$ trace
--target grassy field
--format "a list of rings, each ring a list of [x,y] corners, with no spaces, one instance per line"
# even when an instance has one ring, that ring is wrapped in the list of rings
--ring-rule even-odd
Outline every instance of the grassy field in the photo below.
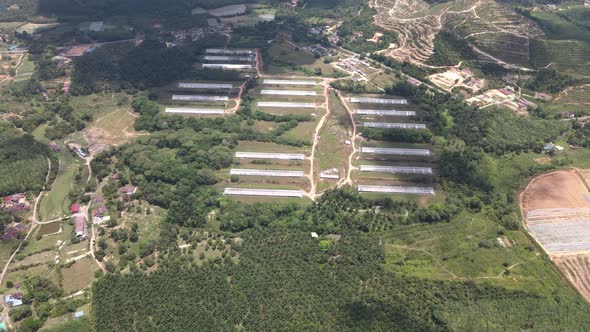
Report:
[[[319,160],[319,166],[322,171],[331,168],[338,168],[342,176],[346,172],[348,160],[348,156],[351,152],[351,146],[345,144],[345,141],[350,139],[351,124],[346,110],[335,93],[331,93],[329,101],[332,114],[328,122],[320,134],[320,140],[316,156]]]
[[[62,149],[59,153],[59,168],[57,177],[52,185],[51,189],[43,199],[40,204],[40,208],[39,212],[41,220],[45,221],[69,215],[70,201],[69,194],[74,188],[74,179],[79,168],[79,164],[66,147],[60,144]]]
[[[36,240],[36,236],[39,232],[39,228],[33,232],[31,239],[28,244],[24,249],[21,254],[26,255],[51,249],[57,248],[57,241],[66,241],[70,239],[73,231],[73,223],[70,221],[64,221],[62,227],[62,232],[56,235],[44,236],[40,240]]]
[[[40,226],[39,233],[40,234],[44,236],[45,235],[52,234],[58,232],[60,228],[61,222],[58,221],[47,224],[43,224]]]
[[[14,284],[20,283],[23,287],[24,285],[23,283],[26,279],[38,276],[50,276],[57,277],[56,273],[52,273],[52,269],[47,265],[41,265],[33,267],[16,271],[9,272],[6,276],[4,280],[13,282]],[[10,289],[6,288],[6,283],[3,283],[0,287],[0,292],[15,291],[15,288]]]
[[[299,46],[294,46],[287,43],[276,43],[268,50],[269,58],[265,59],[265,63],[269,65],[265,69],[265,73],[272,75],[294,74],[305,75],[331,76],[335,73],[334,69],[328,64],[324,63],[324,61],[305,51]],[[320,70],[320,73],[316,73],[316,70]]]
[[[561,281],[561,276],[551,263],[522,231],[510,231],[501,236],[496,223],[487,219],[480,214],[463,213],[448,224],[406,226],[393,229],[384,236],[383,241],[386,254],[385,269],[407,275],[425,278],[459,280],[469,280],[481,283],[493,284],[511,289],[521,289],[544,295],[551,295],[556,292],[561,295],[573,295],[573,290]],[[500,236],[508,245],[504,247],[496,243]]]
[[[73,265],[67,268],[62,268],[61,271],[63,278],[63,287],[65,294],[70,294],[85,288],[89,286],[92,281],[94,271],[98,269],[98,267],[92,258],[87,257],[76,261]]]

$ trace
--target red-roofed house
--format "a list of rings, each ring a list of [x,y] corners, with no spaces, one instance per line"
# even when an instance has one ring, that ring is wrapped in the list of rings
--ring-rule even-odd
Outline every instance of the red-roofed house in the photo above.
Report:
[[[83,237],[85,232],[85,227],[86,219],[87,218],[82,215],[78,215],[80,216],[77,216],[75,222],[75,226],[74,230],[76,237]]]
[[[80,205],[76,202],[71,205],[71,213],[79,213],[80,207]]]

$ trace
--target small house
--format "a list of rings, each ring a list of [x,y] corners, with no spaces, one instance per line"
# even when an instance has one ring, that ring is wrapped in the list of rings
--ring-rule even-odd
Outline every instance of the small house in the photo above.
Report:
[[[76,202],[71,205],[71,212],[72,214],[79,213],[80,209],[80,205]]]
[[[122,189],[123,194],[129,197],[130,196],[136,193],[137,189],[138,188],[130,184],[126,184]]]
[[[76,319],[80,318],[84,316],[84,311],[78,311],[74,313],[73,317]]]

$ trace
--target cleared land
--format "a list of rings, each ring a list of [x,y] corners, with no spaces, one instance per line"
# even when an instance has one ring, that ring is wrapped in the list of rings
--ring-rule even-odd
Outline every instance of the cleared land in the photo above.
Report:
[[[527,228],[532,235],[547,252],[564,274],[586,299],[590,301],[590,270],[587,262],[590,257],[590,194],[587,180],[588,172],[580,170],[562,170],[543,175],[534,179],[521,194],[521,207]]]
[[[63,286],[65,294],[70,294],[90,286],[93,276],[94,272],[98,267],[90,257],[84,258],[77,261],[71,266],[67,268],[62,268],[61,271],[63,278]]]

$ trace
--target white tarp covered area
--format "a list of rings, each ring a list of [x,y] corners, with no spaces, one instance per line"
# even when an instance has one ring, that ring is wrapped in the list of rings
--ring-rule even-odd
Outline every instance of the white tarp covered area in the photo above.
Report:
[[[413,116],[417,115],[415,111],[409,111],[387,110],[378,110],[362,109],[358,109],[356,112],[357,115],[365,115],[386,116]]]
[[[316,108],[316,104],[314,103],[307,103],[285,102],[258,102],[258,107],[280,108]]]
[[[264,85],[289,85],[298,86],[296,85],[303,86],[316,86],[317,82],[316,81],[306,80],[285,80],[269,79],[265,79],[263,82]]]
[[[231,70],[236,69],[236,70],[241,69],[251,69],[253,65],[247,64],[202,64],[203,69],[204,68],[215,69],[227,69]]]
[[[281,197],[295,197],[300,198],[304,195],[302,190],[287,190],[265,189],[260,189],[238,188],[227,188],[223,191],[225,195],[230,195],[253,196],[258,196]]]
[[[248,152],[236,152],[235,155],[236,158],[247,159],[266,159],[289,160],[304,160],[305,158],[304,154],[288,153],[270,153]]]
[[[171,100],[178,101],[199,101],[206,102],[208,101],[219,102],[223,101],[224,102],[229,100],[229,97],[225,96],[220,96],[198,95],[173,95]]]
[[[550,252],[556,253],[571,252],[590,251],[590,219],[581,219],[558,222],[553,222],[529,224],[528,227],[536,239]]]
[[[280,177],[299,177],[299,178],[304,176],[304,172],[302,171],[275,170],[269,170],[247,169],[230,169],[230,175],[251,176],[257,176]]]
[[[425,129],[427,128],[425,124],[413,123],[392,123],[370,122],[364,122],[362,126],[366,128],[389,129]]]
[[[381,193],[388,193],[409,194],[430,195],[434,195],[434,187],[414,187],[392,186],[382,186],[362,185],[358,185],[358,192]]]
[[[368,147],[362,147],[361,152],[364,153],[376,154],[393,155],[421,156],[430,156],[430,150],[426,149],[418,149],[396,148],[390,148]]]
[[[294,96],[316,96],[316,92],[314,91],[309,91],[289,90],[262,90],[261,93],[263,95],[273,95]]]
[[[246,49],[220,49],[208,48],[210,49],[206,49],[206,53],[209,54],[214,54],[233,55],[250,55],[254,54],[254,51]]]
[[[395,173],[404,174],[432,174],[432,168],[428,167],[421,167],[399,166],[384,166],[364,165],[360,165],[360,172],[373,172],[388,173],[397,174]]]
[[[232,89],[234,85],[230,84],[225,84],[203,83],[180,83],[179,82],[178,87],[184,89]]]
[[[377,98],[355,97],[351,97],[350,100],[351,103],[373,104],[392,104],[403,105],[408,104],[407,100],[405,99],[389,99]]]
[[[225,110],[221,109],[204,109],[184,108],[166,108],[164,113],[183,114],[189,114],[210,115],[223,115]]]

